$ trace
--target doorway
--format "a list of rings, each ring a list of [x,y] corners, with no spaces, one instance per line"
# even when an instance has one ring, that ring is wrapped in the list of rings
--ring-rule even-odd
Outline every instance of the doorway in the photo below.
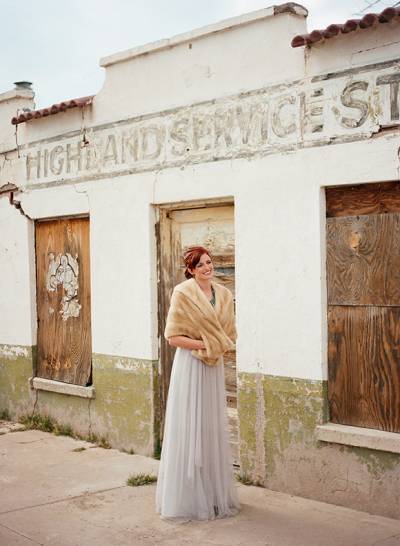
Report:
[[[233,202],[221,202],[181,203],[175,206],[171,205],[159,207],[158,238],[159,303],[159,330],[161,369],[160,374],[161,432],[163,427],[170,378],[174,353],[173,349],[164,338],[163,334],[171,296],[174,286],[184,280],[184,270],[183,253],[190,246],[203,246],[211,251],[215,272],[214,280],[227,287],[235,298],[235,260],[234,209]],[[236,351],[231,351],[224,356],[230,444],[234,464],[239,465],[236,363]]]

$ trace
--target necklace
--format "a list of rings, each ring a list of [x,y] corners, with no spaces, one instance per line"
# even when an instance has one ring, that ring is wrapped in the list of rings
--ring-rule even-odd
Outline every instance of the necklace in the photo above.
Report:
[[[202,286],[196,281],[196,282],[199,287],[203,292],[207,298],[210,303],[214,306],[215,306],[215,292],[214,288],[212,284],[210,286],[210,291],[208,291],[204,290]]]
[[[213,297],[209,300],[212,306],[215,307],[216,301],[215,295],[215,291],[213,287],[214,286],[211,286],[212,296]]]

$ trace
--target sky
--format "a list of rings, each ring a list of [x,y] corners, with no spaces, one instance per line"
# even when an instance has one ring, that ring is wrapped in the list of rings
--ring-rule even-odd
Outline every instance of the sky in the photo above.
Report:
[[[100,58],[121,51],[184,32],[234,16],[283,3],[283,0],[160,0],[70,0],[62,2],[55,0],[0,0],[2,27],[0,35],[0,50],[2,54],[0,77],[0,94],[14,88],[13,82],[24,80],[32,82],[35,93],[36,108],[42,108],[64,100],[94,94],[101,89],[104,79],[104,69],[99,66]],[[308,31],[324,27],[332,23],[344,23],[348,18],[359,17],[368,12],[379,12],[396,2],[377,0],[302,0],[298,1],[308,9]]]

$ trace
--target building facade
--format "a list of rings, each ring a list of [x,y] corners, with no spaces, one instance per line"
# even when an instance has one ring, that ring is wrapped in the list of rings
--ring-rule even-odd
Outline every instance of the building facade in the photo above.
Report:
[[[112,446],[152,456],[160,446],[172,355],[162,335],[171,290],[182,278],[181,250],[192,244],[204,244],[213,252],[218,280],[235,292],[238,337],[236,352],[226,356],[226,373],[230,434],[235,461],[252,481],[273,489],[393,517],[400,517],[400,387],[397,267],[400,263],[399,125],[400,81],[399,13],[396,9],[307,35],[305,7],[289,2],[101,59],[107,77],[99,94],[35,111],[32,91],[21,86],[0,96],[0,225],[1,239],[0,408],[15,418],[34,413],[50,416],[80,433],[104,436]]]

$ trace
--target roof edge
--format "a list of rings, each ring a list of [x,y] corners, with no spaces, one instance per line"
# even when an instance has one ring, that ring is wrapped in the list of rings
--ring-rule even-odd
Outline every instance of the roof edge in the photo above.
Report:
[[[332,38],[340,34],[346,34],[361,29],[366,29],[378,24],[388,23],[400,16],[400,7],[387,7],[381,13],[367,13],[360,19],[349,19],[343,24],[330,24],[324,29],[319,30],[317,29],[307,34],[295,36],[292,40],[291,44],[293,48],[305,46],[310,46],[318,42],[322,42],[326,39]]]
[[[91,104],[94,97],[94,95],[87,96],[69,100],[54,104],[50,107],[36,110],[32,110],[25,112],[13,117],[11,120],[11,124],[16,125],[34,119],[42,118],[62,112],[72,108],[80,107],[82,108],[86,106]]]
[[[101,58],[99,63],[101,67],[107,68],[109,66],[132,59],[139,56],[171,48],[175,46],[202,38],[215,33],[221,32],[249,24],[253,22],[269,18],[284,13],[291,14],[295,16],[307,17],[308,13],[307,9],[301,5],[294,2],[291,2],[279,5],[275,5],[255,11],[233,17],[183,33],[179,34],[167,39],[162,39],[132,48]]]

